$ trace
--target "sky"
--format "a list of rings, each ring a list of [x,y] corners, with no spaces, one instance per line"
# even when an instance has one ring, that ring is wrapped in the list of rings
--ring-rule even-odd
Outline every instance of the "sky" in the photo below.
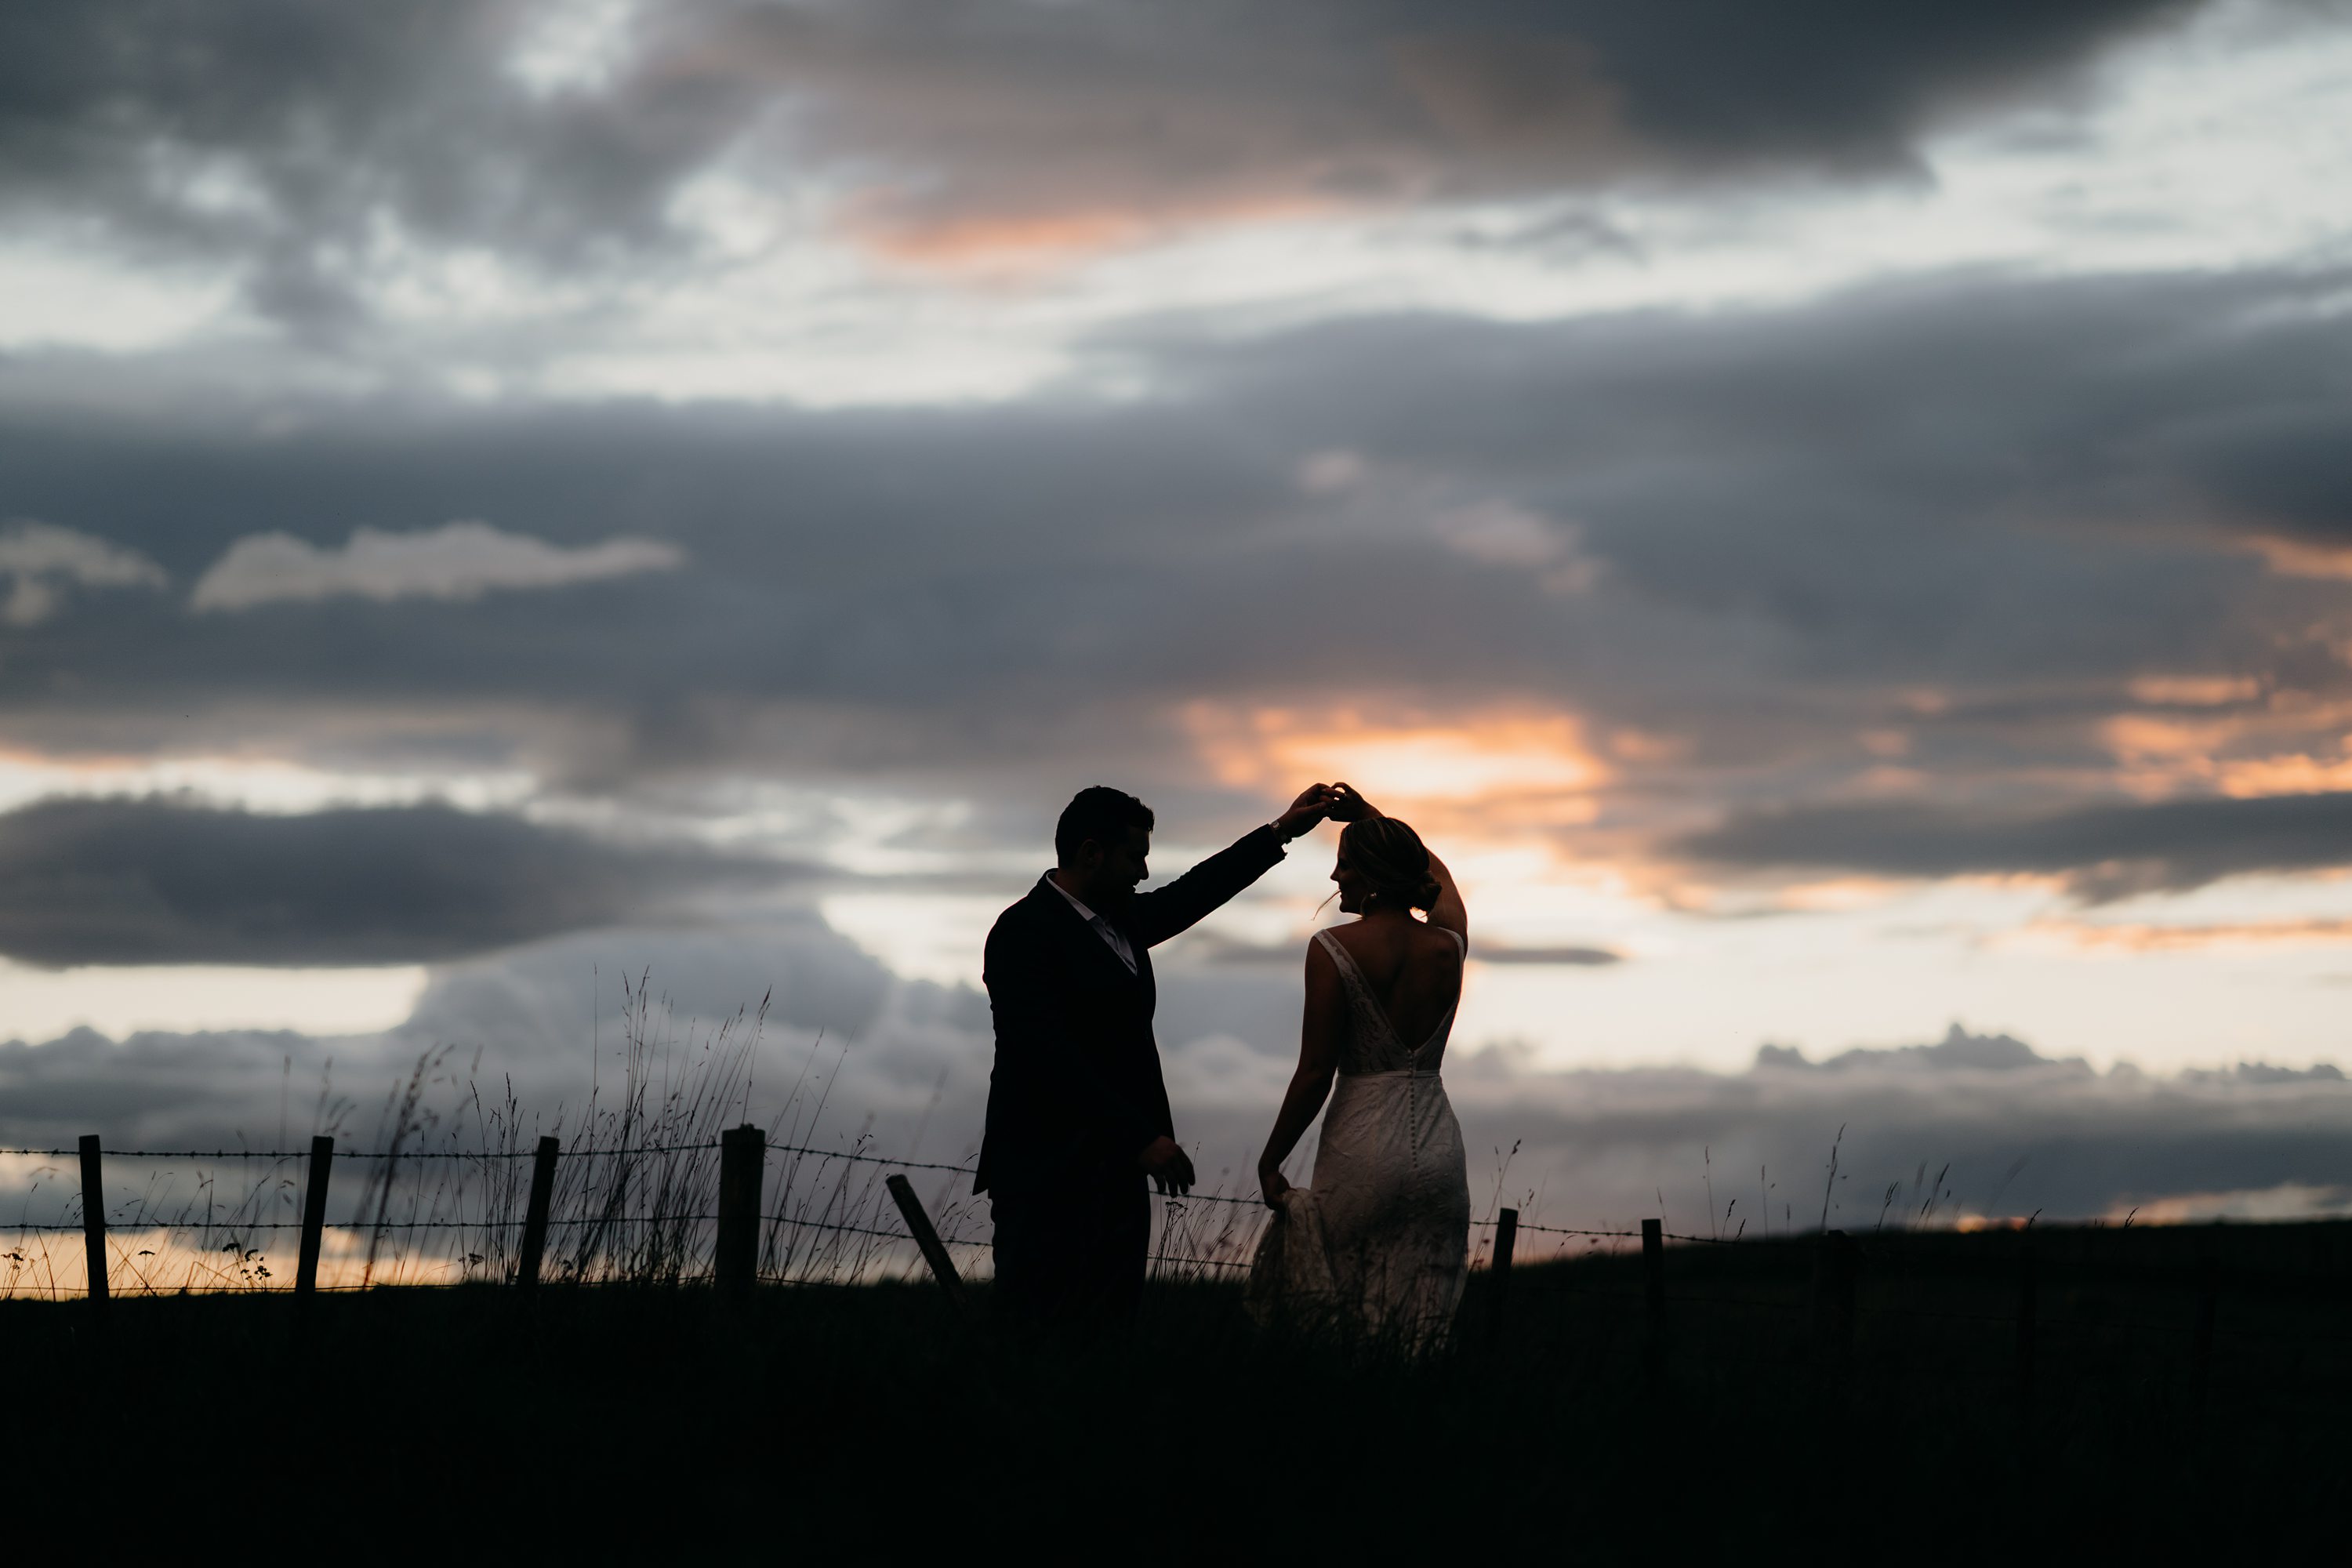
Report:
[[[1475,959],[1451,1057],[1481,1194],[1518,1194],[1566,1223],[1681,1203],[1718,1166],[1818,1170],[1835,1139],[1864,1184],[1954,1163],[1961,1207],[2091,1216],[2352,1210],[2352,1093],[2340,1078],[2352,960],[2352,6],[2323,0],[1459,5],[392,0],[88,1],[0,15],[0,1136],[275,1136],[292,1081],[377,1092],[434,1044],[551,1100],[577,1096],[631,976],[650,974],[680,1034],[772,997],[767,1049],[837,1075],[837,1115],[954,1158],[975,1147],[990,1047],[979,957],[989,922],[1049,863],[1052,819],[1076,787],[1113,783],[1153,804],[1162,878],[1336,777],[1420,827],[1465,888]],[[1298,965],[1328,885],[1330,829],[1162,954],[1161,1037],[1182,1134],[1213,1168],[1248,1171],[1296,1047]]]

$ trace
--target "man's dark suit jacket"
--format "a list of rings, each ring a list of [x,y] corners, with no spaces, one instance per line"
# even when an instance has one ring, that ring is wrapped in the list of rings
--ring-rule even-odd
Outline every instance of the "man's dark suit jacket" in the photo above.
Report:
[[[1097,910],[1127,937],[1138,962],[1133,973],[1062,893],[1042,880],[998,918],[987,942],[983,973],[995,1024],[996,1051],[975,1191],[1021,1197],[1072,1184],[1139,1178],[1139,1155],[1156,1137],[1174,1135],[1152,1025],[1157,994],[1149,951],[1220,907],[1284,858],[1283,840],[1270,825],[1246,836],[1162,889],[1137,894],[1123,912]]]

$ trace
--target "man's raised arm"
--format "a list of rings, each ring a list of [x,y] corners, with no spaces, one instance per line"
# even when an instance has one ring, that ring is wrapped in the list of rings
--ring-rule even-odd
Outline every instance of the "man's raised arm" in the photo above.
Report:
[[[1334,795],[1328,785],[1318,783],[1303,792],[1276,822],[1254,830],[1225,849],[1199,863],[1165,888],[1136,895],[1128,921],[1131,930],[1147,946],[1157,945],[1193,925],[1255,881],[1265,871],[1284,858],[1286,845],[1320,822]]]

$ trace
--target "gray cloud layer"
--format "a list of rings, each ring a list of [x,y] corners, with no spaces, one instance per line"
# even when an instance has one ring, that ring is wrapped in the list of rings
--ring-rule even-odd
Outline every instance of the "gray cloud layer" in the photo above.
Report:
[[[1522,966],[1597,967],[1622,963],[1624,955],[1610,949],[1579,945],[1516,947],[1482,940],[1473,948],[1472,958],[1481,963]],[[1206,963],[1218,965],[1278,965],[1295,969],[1304,962],[1305,942],[1262,944],[1243,942],[1205,931],[1191,938],[1190,950]]]
[[[290,816],[259,815],[155,799],[46,801],[0,816],[0,953],[38,965],[187,963],[325,965],[416,963],[511,945],[564,931],[614,922],[672,906],[685,893],[775,880],[782,871],[689,853],[617,847],[509,816],[467,814],[442,806],[341,809]]]
[[[1880,1215],[1887,1184],[1901,1181],[1917,1202],[1926,1177],[1949,1167],[1940,1210],[2084,1219],[2197,1194],[2188,1212],[2257,1212],[2255,1194],[2305,1187],[2317,1196],[2283,1197],[2285,1213],[2314,1201],[2338,1209],[2352,1205],[2352,1092],[2332,1078],[2266,1082],[2262,1072],[2162,1079],[2123,1070],[2097,1075],[2076,1064],[2039,1062],[1999,1068],[1927,1067],[1890,1051],[1827,1071],[1767,1067],[1727,1076],[1655,1070],[1576,1074],[1531,1083],[1473,1067],[1455,1091],[1482,1140],[1528,1139],[1523,1190],[1549,1179],[1548,1202],[1580,1208],[1587,1194],[1603,1196],[1612,1218],[1654,1212],[1653,1187],[1663,1186],[1678,1229],[1705,1214],[1703,1173],[1715,1171],[1717,1211],[1737,1197],[1731,1225],[1770,1202],[1772,1227],[1818,1225],[1827,1194],[1831,1224],[1866,1227]],[[1832,1187],[1826,1170],[1833,1142],[1842,1179]],[[1754,1191],[1763,1166],[1769,1199]]]
[[[2060,0],[2030,7],[1930,0],[1897,8],[1824,0],[1763,10],[1726,0],[1641,6],[1486,0],[1434,13],[1394,5],[982,5],[740,3],[730,0],[639,7],[605,69],[548,89],[516,67],[554,9],[485,0],[393,0],[357,8],[238,0],[192,9],[163,0],[107,0],[103,5],[12,7],[0,21],[0,204],[26,218],[108,230],[143,252],[229,261],[259,310],[307,331],[334,332],[363,315],[365,270],[386,229],[425,250],[483,248],[581,280],[601,268],[661,267],[693,250],[674,201],[697,174],[730,165],[766,184],[846,191],[844,219],[908,242],[956,242],[976,229],[1106,217],[1135,226],[1309,203],[1422,200],[1581,186],[1613,178],[1810,169],[1879,174],[1908,167],[1914,138],[1947,112],[2063,89],[2103,46],[2196,10],[2192,0]]]
[[[1250,335],[1186,318],[1129,325],[1082,352],[1140,395],[1106,403],[1066,388],[997,405],[824,414],[777,407],[151,397],[151,367],[39,353],[0,363],[0,515],[39,518],[81,565],[43,569],[0,663],[0,721],[22,746],[114,755],[232,747],[340,765],[528,768],[558,790],[629,800],[755,773],[968,800],[964,849],[1040,841],[1054,805],[1114,755],[1175,819],[1238,810],[1204,774],[1181,706],[1381,702],[1368,717],[1569,710],[1594,737],[1650,736],[1580,838],[1614,854],[1662,844],[1735,865],[2050,870],[2092,898],[2341,862],[2327,805],[2209,802],[2150,812],[2112,798],[2107,720],[2168,706],[2132,693],[2137,676],[2229,674],[2250,692],[2202,713],[2316,712],[2352,698],[2352,602],[2340,581],[2275,573],[2252,546],[2352,538],[2352,483],[2335,434],[2352,423],[2352,328],[2340,270],[2170,276],[1924,278],[1778,309],[1591,316],[1546,323],[1388,313]],[[206,19],[204,47],[174,50],[169,16],[90,8],[0,51],[0,90],[35,107],[6,125],[0,201],[94,204],[163,243],[332,258],[362,198],[469,245],[511,232],[568,266],[667,246],[666,195],[782,95],[811,95],[788,132],[817,159],[864,147],[898,172],[952,158],[965,177],[896,184],[896,223],[950,223],[970,202],[1056,201],[1134,176],[1216,188],[1223,166],[1171,125],[1066,138],[1040,131],[1156,101],[1120,73],[1158,73],[1189,115],[1346,160],[1408,121],[1445,147],[1434,190],[1566,169],[1576,129],[1507,107],[1572,67],[1607,79],[1619,132],[1688,170],[1791,160],[1883,169],[1938,106],[2060,79],[2107,42],[2185,8],[2132,5],[1799,11],[1449,11],[1441,37],[1402,14],[1356,8],[1262,18],[1264,72],[1231,70],[1248,35],[1123,5],[1075,15],[973,7],[950,28],[903,6],[665,12],[611,80],[536,93],[496,63],[522,36],[519,12],[450,5],[423,28],[250,1]],[[93,937],[16,937],[58,963],[104,953],[455,953],[611,918],[614,899],[551,872],[540,915],[473,898],[480,924],[389,939],[257,915],[148,931],[110,905]],[[1493,135],[1343,106],[1417,69],[1454,73],[1441,97]],[[277,563],[215,615],[138,587],[257,561]],[[1929,786],[1925,804],[1820,813],[1889,753]],[[131,145],[211,149],[227,171],[211,185],[130,155]],[[156,879],[177,848],[133,836],[107,874]],[[495,572],[443,570],[453,545],[496,550]],[[464,596],[488,581],[566,584],[562,593]],[[1692,54],[1676,39],[1713,27],[1742,47]],[[385,539],[432,545],[435,561],[384,559]],[[1568,29],[1584,52],[1522,44]]]
[[[350,1107],[340,1132],[364,1138],[384,1097],[426,1053],[450,1050],[428,1103],[445,1114],[476,1080],[494,1099],[508,1086],[543,1123],[577,1111],[595,1083],[609,1088],[622,1074],[635,995],[646,998],[641,1019],[656,1069],[682,1079],[726,1025],[738,1045],[756,1036],[763,1042],[751,1088],[762,1120],[799,1088],[835,1105],[817,1129],[827,1141],[855,1137],[862,1122],[886,1128],[902,1155],[926,1107],[938,1106],[935,1149],[954,1159],[975,1150],[988,1069],[986,1003],[969,992],[904,982],[805,912],[714,931],[636,925],[579,932],[438,967],[409,1020],[386,1033],[319,1037],[289,1031],[143,1032],[119,1042],[84,1029],[42,1044],[0,1044],[0,1145],[54,1147],[97,1129],[113,1148],[272,1147],[281,1112],[299,1137],[324,1100]]]
[[[347,10],[286,0],[235,0],[194,9],[165,0],[116,0],[106,5],[10,7],[0,27],[0,198],[26,215],[108,225],[138,248],[238,264],[254,305],[306,329],[347,325],[362,308],[344,280],[365,256],[371,224],[387,220],[427,245],[486,245],[530,261],[575,268],[644,255],[675,239],[663,210],[674,186],[721,146],[743,115],[723,82],[626,79],[604,94],[535,99],[508,71],[527,12],[487,0],[408,0]]]
[[[2030,816],[1873,803],[1796,809],[1746,816],[1680,841],[1679,849],[1706,861],[1740,866],[1843,869],[1924,879],[1973,873],[2027,872],[2063,876],[2079,898],[2098,902],[2156,890],[2184,891],[2239,873],[2316,869],[2352,864],[2352,795],[2334,793],[2245,799],[2201,799],[2095,806]]]
[[[2352,1207],[2352,1089],[2331,1068],[2298,1073],[2255,1067],[2166,1079],[2044,1059],[2021,1042],[1955,1031],[1936,1045],[1851,1051],[1819,1066],[1770,1049],[1745,1074],[1666,1069],[1536,1072],[1509,1047],[1456,1051],[1446,1077],[1470,1146],[1477,1204],[1513,1203],[1540,1224],[1616,1227],[1663,1211],[1673,1229],[1769,1227],[1868,1226],[1939,1193],[1938,1214],[2042,1215],[2045,1223],[2119,1214],[2277,1215]],[[654,962],[655,1031],[674,1068],[772,983],[777,998],[755,1079],[755,1111],[770,1113],[797,1085],[830,1099],[810,1141],[836,1145],[862,1133],[902,1158],[968,1159],[976,1142],[991,1050],[983,1005],[971,994],[897,983],[816,925],[725,940],[696,956],[675,937],[644,932],[565,939],[445,976],[410,1026],[385,1036],[320,1039],[288,1034],[142,1035],[118,1044],[84,1031],[40,1046],[0,1045],[0,1142],[53,1148],[94,1130],[114,1149],[271,1145],[290,1074],[289,1126],[298,1142],[320,1099],[347,1103],[339,1131],[364,1140],[384,1095],[425,1049],[457,1046],[431,1090],[436,1110],[453,1110],[476,1080],[495,1095],[508,1080],[541,1126],[585,1101],[593,1056],[610,1089],[622,1047],[620,969]],[[1242,1192],[1287,1076],[1296,987],[1236,988],[1178,986],[1161,1022],[1179,1128],[1212,1183]],[[1841,1180],[1826,1179],[1833,1142]]]
[[[705,407],[491,411],[386,405],[315,412],[300,442],[256,441],[239,423],[0,415],[0,503],[136,551],[187,582],[257,529],[335,546],[357,525],[402,531],[467,516],[571,550],[625,535],[679,549],[679,570],[499,602],[273,604],[239,616],[188,617],[138,594],[95,595],[22,633],[0,671],[0,712],[28,739],[129,750],[281,716],[287,745],[345,742],[353,727],[314,713],[401,715],[380,743],[526,758],[558,777],[601,781],[751,763],[859,772],[1051,768],[1065,747],[1118,748],[1147,773],[1178,768],[1190,743],[1160,728],[1170,704],[1352,688],[1439,710],[1517,700],[1682,738],[1690,767],[1764,793],[1816,789],[1864,765],[1857,731],[1902,729],[1912,766],[1962,785],[1979,774],[2105,765],[2098,731],[2142,673],[2225,672],[2252,679],[2260,698],[2326,704],[2352,689],[2333,642],[2352,633],[2341,584],[2273,574],[2243,544],[2251,534],[2330,539],[2328,433],[2352,416],[2340,276],[2285,273],[2042,281],[1959,277],[1861,291],[1800,308],[1694,318],[1661,311],[1540,326],[1428,316],[1357,320],[1233,345],[1170,324],[1099,346],[1161,388],[1160,396],[1107,407],[1047,398],[996,408],[823,415]],[[1591,588],[1568,594],[1442,526],[1459,509],[1500,503],[1591,567]],[[1359,482],[1309,493],[1296,479],[1308,453],[1364,453]],[[2293,508],[2267,506],[2258,475],[2312,475]],[[1363,637],[1408,605],[1414,636]]]
[[[780,87],[793,108],[793,144],[882,168],[875,217],[908,237],[1084,215],[1183,216],[1289,202],[1426,199],[1586,185],[1629,174],[1705,174],[1808,168],[1877,174],[1908,166],[1913,139],[1943,110],[2053,88],[2104,44],[2196,7],[2157,0],[2091,0],[2032,7],[1929,3],[1894,8],[1824,0],[1763,10],[1710,0],[1643,6],[1485,3],[1431,10],[1393,5],[1196,5],[1175,11],[1141,3],[1043,10],[1011,4],[964,7],[947,26],[930,6],[892,1],[837,6],[737,6],[723,26],[743,73]]]

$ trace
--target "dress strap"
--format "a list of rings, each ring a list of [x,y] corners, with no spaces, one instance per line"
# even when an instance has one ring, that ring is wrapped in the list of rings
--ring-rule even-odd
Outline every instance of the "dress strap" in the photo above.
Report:
[[[1397,1050],[1403,1047],[1397,1042],[1392,1026],[1359,964],[1331,927],[1317,931],[1315,940],[1324,947],[1338,969],[1353,1014],[1358,1017],[1358,1032],[1376,1047],[1379,1037],[1385,1035]]]
[[[1315,939],[1332,958],[1342,974],[1343,982],[1350,992],[1369,1002],[1374,1001],[1368,981],[1343,942],[1339,940],[1332,928],[1325,928],[1316,933]]]
[[[1315,932],[1313,941],[1325,951],[1339,972],[1344,990],[1352,997],[1360,982],[1360,977],[1343,944],[1338,941],[1328,927]]]
[[[1370,1009],[1375,1016],[1385,1022],[1367,979],[1344,943],[1339,941],[1330,927],[1316,932],[1316,940],[1332,958],[1341,975],[1344,987],[1352,997]]]

